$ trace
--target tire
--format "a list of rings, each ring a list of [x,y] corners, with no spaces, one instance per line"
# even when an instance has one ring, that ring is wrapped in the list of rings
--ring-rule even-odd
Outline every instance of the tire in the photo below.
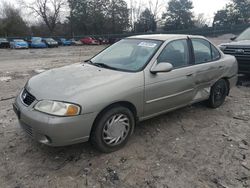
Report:
[[[210,92],[210,96],[207,102],[208,106],[209,107],[213,108],[217,108],[221,106],[224,102],[229,90],[228,85],[225,79],[220,79],[213,85]]]
[[[129,109],[122,106],[114,106],[114,107],[105,111],[98,117],[91,132],[90,139],[91,142],[96,149],[102,152],[107,153],[113,152],[125,146],[130,136],[133,132],[135,124],[135,118],[133,114]]]

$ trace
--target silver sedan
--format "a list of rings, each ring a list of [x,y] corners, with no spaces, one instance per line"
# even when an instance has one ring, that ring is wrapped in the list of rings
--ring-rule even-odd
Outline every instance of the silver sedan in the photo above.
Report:
[[[85,62],[50,70],[31,78],[17,97],[13,106],[21,126],[31,137],[39,142],[52,146],[60,146],[73,144],[90,140],[93,145],[102,152],[112,152],[124,146],[132,133],[137,122],[201,101],[205,101],[209,107],[216,108],[222,105],[231,88],[237,83],[237,60],[232,56],[224,54],[204,37],[181,35],[142,35],[126,38],[116,43]]]

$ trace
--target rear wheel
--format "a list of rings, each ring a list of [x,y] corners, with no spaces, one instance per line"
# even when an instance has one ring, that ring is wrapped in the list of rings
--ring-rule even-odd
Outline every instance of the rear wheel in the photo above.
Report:
[[[212,86],[209,99],[208,102],[208,106],[212,108],[217,108],[223,104],[228,93],[229,87],[228,89],[228,85],[226,81],[227,80],[221,79],[218,81]]]
[[[123,147],[127,142],[129,138],[133,131],[135,124],[135,119],[133,113],[127,108],[121,106],[117,106],[113,108],[106,111],[100,115],[95,124],[91,133],[91,142],[96,148],[102,152],[103,152],[107,153],[115,151]]]

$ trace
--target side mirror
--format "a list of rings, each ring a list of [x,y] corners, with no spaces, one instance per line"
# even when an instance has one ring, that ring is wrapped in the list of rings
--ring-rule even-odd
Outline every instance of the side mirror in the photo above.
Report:
[[[154,74],[166,72],[170,72],[173,68],[173,65],[170,63],[166,62],[162,62],[155,65],[155,66],[151,68],[150,72]]]
[[[238,36],[234,36],[230,38],[230,40],[234,41],[237,37]]]

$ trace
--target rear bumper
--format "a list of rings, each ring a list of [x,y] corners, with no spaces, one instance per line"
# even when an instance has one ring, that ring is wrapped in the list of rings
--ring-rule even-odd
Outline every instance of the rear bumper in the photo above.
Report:
[[[236,86],[238,80],[238,76],[236,75],[234,75],[234,76],[228,79],[229,83],[229,87],[232,88]]]
[[[35,140],[41,143],[52,146],[63,146],[88,141],[92,126],[96,116],[96,113],[87,114],[71,117],[57,117],[48,115],[34,110],[33,107],[27,107],[23,105],[19,96],[16,99],[14,106],[16,106],[19,111],[19,124],[27,134]],[[47,142],[43,141],[47,138]]]

